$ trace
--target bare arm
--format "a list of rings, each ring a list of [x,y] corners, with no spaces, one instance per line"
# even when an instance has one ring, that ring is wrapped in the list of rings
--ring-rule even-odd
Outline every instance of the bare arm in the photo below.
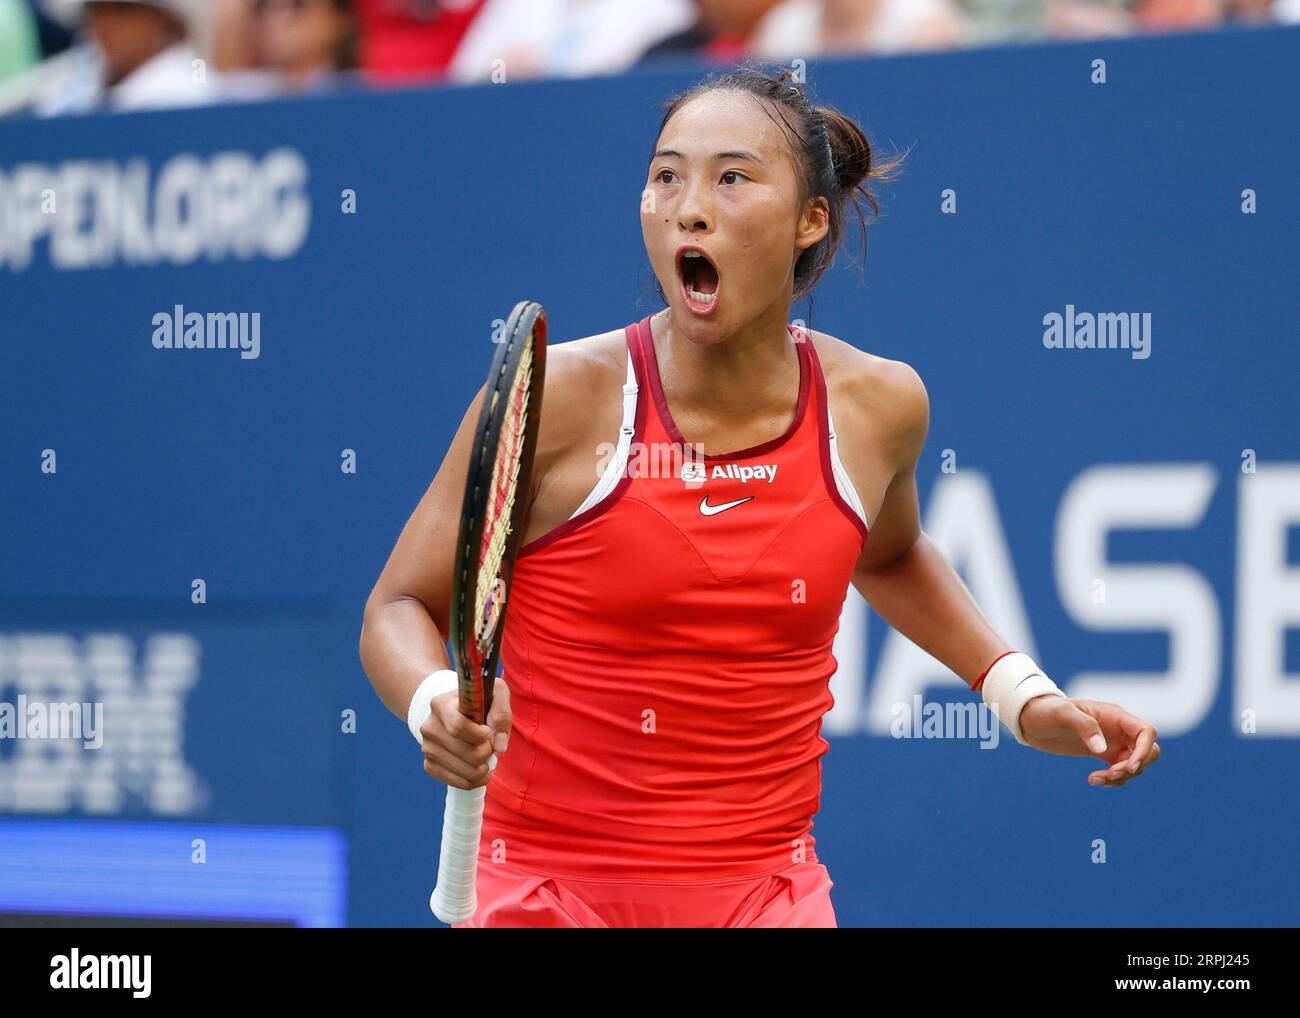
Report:
[[[366,603],[359,650],[363,666],[381,701],[404,721],[410,701],[421,681],[433,671],[451,668],[445,648],[455,549],[471,441],[483,397],[481,389],[464,415],[441,466],[402,531]]]
[[[884,400],[877,391],[872,400],[885,442],[884,456],[893,475],[853,576],[854,585],[886,621],[973,686],[996,659],[1012,648],[989,624],[958,575],[921,529],[915,471],[928,428],[928,401],[923,385],[912,370],[898,363],[874,383],[885,387]],[[1118,788],[1160,757],[1155,727],[1117,705],[1041,694],[1027,701],[1017,717],[1028,744],[1042,751],[1061,755],[1097,757],[1109,766],[1088,775],[1092,784]]]
[[[465,414],[437,474],[407,522],[366,604],[359,648],[362,665],[383,703],[404,722],[412,699],[426,675],[451,667],[445,648],[455,552],[468,459],[483,396],[481,389]],[[510,725],[509,698],[504,681],[497,682],[489,723],[480,726],[459,713],[457,693],[447,693],[431,699],[432,712],[421,728],[425,772],[436,779],[463,789],[484,785],[489,775],[488,761],[493,751],[503,752]]]
[[[412,698],[426,676],[449,667],[445,645],[448,634],[452,576],[468,462],[484,394],[481,388],[463,417],[439,470],[406,524],[367,601],[360,640],[360,659],[376,692],[391,711],[405,721]],[[592,408],[591,392],[620,392],[625,349],[620,331],[549,349],[544,410],[540,423],[524,542],[566,520],[589,490],[595,457],[558,470],[556,464],[571,460],[573,448],[588,448],[592,417],[615,415],[607,431],[616,433],[622,403],[611,398],[606,409]],[[426,772],[439,780],[466,789],[485,783],[490,752],[505,753],[510,725],[510,692],[504,678],[497,680],[487,725],[479,726],[460,715],[454,692],[431,699],[432,714],[422,727]]]
[[[1011,648],[987,621],[961,579],[921,529],[915,469],[928,431],[929,407],[924,386],[912,370],[900,365],[888,374],[890,419],[885,423],[886,457],[895,471],[854,572],[853,583],[870,605],[893,627],[972,685],[995,658]]]

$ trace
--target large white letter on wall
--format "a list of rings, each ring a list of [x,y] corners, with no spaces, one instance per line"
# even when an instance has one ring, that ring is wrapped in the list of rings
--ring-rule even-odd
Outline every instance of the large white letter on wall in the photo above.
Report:
[[[1213,467],[1209,464],[1099,466],[1084,471],[1067,489],[1058,513],[1055,543],[1055,571],[1061,601],[1070,616],[1083,627],[1104,631],[1166,631],[1170,639],[1169,664],[1166,672],[1117,671],[1076,673],[1067,683],[1058,681],[1071,697],[1113,702],[1153,723],[1162,735],[1178,735],[1195,728],[1206,716],[1214,700],[1220,671],[1221,623],[1215,592],[1204,576],[1190,566],[1152,563],[1112,564],[1105,557],[1108,532],[1120,529],[1193,529],[1201,520],[1218,481]]]

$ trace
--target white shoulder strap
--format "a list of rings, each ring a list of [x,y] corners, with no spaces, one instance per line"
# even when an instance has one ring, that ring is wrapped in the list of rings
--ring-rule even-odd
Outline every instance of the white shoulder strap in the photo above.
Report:
[[[826,410],[829,434],[829,442],[832,471],[839,493],[862,521],[865,527],[869,525],[859,496],[839,456],[837,435],[830,409],[829,398],[827,400]]]
[[[637,407],[638,389],[631,351],[629,349],[626,380],[623,386],[623,413],[617,445],[613,456],[596,485],[570,518],[575,517],[596,505],[611,493],[624,475],[634,433]]]

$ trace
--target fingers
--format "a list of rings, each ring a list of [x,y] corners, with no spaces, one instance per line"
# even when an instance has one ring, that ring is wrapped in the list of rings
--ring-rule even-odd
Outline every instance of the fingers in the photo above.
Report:
[[[501,754],[506,751],[512,724],[512,717],[509,690],[504,677],[496,679],[493,689],[492,703],[487,720],[487,727],[492,731],[493,747],[496,753]]]
[[[1107,751],[1108,745],[1099,723],[1096,718],[1075,706],[1071,704],[1075,708],[1070,718],[1070,722],[1083,744],[1093,753],[1099,755]]]
[[[512,723],[509,689],[503,678],[498,678],[493,686],[493,701],[486,724],[478,724],[460,713],[458,693],[451,692],[432,698],[430,714],[420,729],[425,772],[437,780],[449,785],[467,790],[485,785],[496,762],[496,755],[505,752]]]
[[[1092,772],[1089,776],[1089,784],[1107,787],[1118,787],[1124,785],[1130,778],[1138,776],[1121,767],[1117,766],[1104,770]]]
[[[469,747],[469,751],[450,749],[422,730],[424,736],[423,751],[426,772],[439,780],[464,788],[473,788],[486,783],[490,772],[489,761],[491,754],[490,744],[484,743],[485,748],[481,751],[479,746]]]
[[[1154,761],[1158,755],[1158,748],[1153,756],[1152,751],[1155,746],[1156,730],[1154,726],[1130,715],[1140,726],[1134,741],[1134,746],[1126,765],[1129,772],[1136,776],[1146,764]]]
[[[453,692],[433,698],[431,714],[420,728],[425,772],[439,781],[464,789],[479,787],[487,782],[490,771],[490,759],[493,755],[492,728],[478,724],[461,714],[458,708],[458,695]]]
[[[476,788],[486,784],[490,773],[489,767],[484,766],[481,770],[481,775],[468,779],[450,770],[426,756],[423,770],[431,777],[444,784],[466,790]]]
[[[1127,738],[1116,748],[1120,755],[1107,770],[1094,772],[1088,776],[1091,784],[1107,787],[1119,787],[1144,773],[1146,766],[1158,760],[1160,752],[1156,739],[1156,728],[1139,717],[1126,712],[1120,712],[1115,725]]]
[[[1160,755],[1158,743],[1151,742],[1149,753],[1137,763],[1136,767],[1131,766],[1132,756],[1128,756],[1122,761],[1105,770],[1091,772],[1089,776],[1089,784],[1105,787],[1121,787],[1130,780],[1143,774],[1147,765],[1156,761]]]

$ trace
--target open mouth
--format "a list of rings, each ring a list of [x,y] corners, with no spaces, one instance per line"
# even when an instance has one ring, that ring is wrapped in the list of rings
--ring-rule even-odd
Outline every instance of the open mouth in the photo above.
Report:
[[[720,281],[719,273],[710,260],[699,250],[690,249],[680,252],[678,259],[678,269],[684,301],[692,312],[702,315],[710,313],[716,306]]]

